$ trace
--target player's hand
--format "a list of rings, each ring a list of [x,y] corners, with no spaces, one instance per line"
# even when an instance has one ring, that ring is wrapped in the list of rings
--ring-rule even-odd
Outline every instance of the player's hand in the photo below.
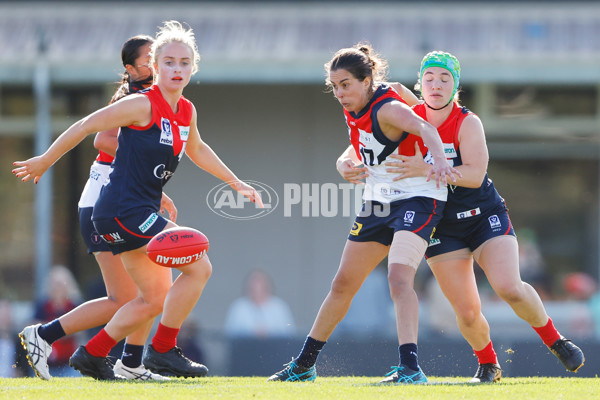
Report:
[[[352,159],[346,158],[348,159],[341,160],[336,163],[336,167],[341,176],[346,180],[351,183],[358,184],[365,184],[364,180],[368,175],[368,169],[364,166],[356,165]]]
[[[406,178],[413,177],[426,177],[432,166],[424,161],[418,142],[415,142],[415,156],[409,156],[394,154],[389,155],[388,157],[399,161],[386,161],[386,171],[390,173],[400,174],[392,179],[396,181]]]
[[[264,203],[263,205],[262,199],[259,192],[251,186],[242,181],[232,181],[234,182],[229,182],[230,186],[235,190],[242,194],[248,198],[260,208],[264,208]]]
[[[450,166],[448,162],[445,157],[439,160],[434,159],[434,164],[430,169],[427,175],[427,181],[429,181],[433,178],[436,182],[436,186],[439,190],[440,186],[440,182],[444,187],[448,184],[448,176],[452,182],[452,183],[456,183],[457,177],[462,177],[462,174],[456,169]]]
[[[17,178],[21,178],[21,181],[25,182],[33,179],[33,180],[36,185],[43,174],[44,174],[51,165],[46,162],[42,156],[37,156],[24,161],[19,161],[13,162],[13,165],[17,167],[12,170],[12,172]]]
[[[168,214],[168,218],[173,222],[176,222],[177,216],[178,211],[172,199],[163,192],[162,195],[161,201],[160,212],[162,214]]]

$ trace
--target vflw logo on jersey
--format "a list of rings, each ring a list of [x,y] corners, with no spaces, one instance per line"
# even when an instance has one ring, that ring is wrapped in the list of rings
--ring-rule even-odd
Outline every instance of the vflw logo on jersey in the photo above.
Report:
[[[161,117],[161,130],[160,143],[166,145],[173,146],[173,136],[171,124],[169,120],[169,119],[163,117],[162,119]]]
[[[404,223],[407,224],[411,224],[414,222],[414,218],[416,214],[415,211],[406,211],[404,217]]]

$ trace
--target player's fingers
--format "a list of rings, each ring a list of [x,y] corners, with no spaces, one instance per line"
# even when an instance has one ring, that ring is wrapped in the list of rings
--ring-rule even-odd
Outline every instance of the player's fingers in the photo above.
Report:
[[[443,186],[443,187],[447,186],[447,178],[446,174],[443,174],[441,178],[441,179]]]
[[[462,178],[462,173],[458,170],[454,168],[453,169],[453,174],[454,174],[460,178]],[[456,181],[456,178],[453,180]]]
[[[386,172],[393,173],[403,173],[405,168],[402,166],[393,166],[395,167],[386,168]]]
[[[368,168],[364,167],[357,167],[353,166],[351,170],[358,173],[363,173],[368,171]]]
[[[258,191],[254,190],[253,191],[253,195],[254,199],[253,200],[260,208],[264,208],[264,203],[263,205],[262,199]]]
[[[358,177],[360,176],[364,177],[366,175],[366,171],[350,171],[346,176],[354,178],[354,177]]]

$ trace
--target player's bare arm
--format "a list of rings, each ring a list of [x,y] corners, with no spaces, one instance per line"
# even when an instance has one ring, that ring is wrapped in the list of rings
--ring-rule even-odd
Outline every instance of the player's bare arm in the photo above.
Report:
[[[448,164],[445,157],[443,146],[436,129],[430,124],[417,115],[410,107],[398,101],[394,101],[383,105],[378,113],[378,117],[382,131],[389,140],[396,141],[400,140],[402,133],[407,132],[420,136],[432,155],[434,163],[427,176],[427,180],[434,178],[438,188],[442,185],[447,185],[447,176],[453,183],[457,180],[455,176],[461,176],[459,172]]]
[[[489,155],[486,143],[483,125],[480,119],[475,115],[470,115],[463,120],[458,136],[460,144],[459,146],[461,151],[462,165],[456,168],[463,174],[454,184],[465,187],[476,188],[481,186],[487,170],[489,159]]]
[[[420,101],[416,95],[404,85],[398,82],[388,83],[400,96],[409,106],[417,105]]]
[[[350,183],[359,184],[364,184],[364,180],[368,175],[368,170],[362,163],[358,158],[352,145],[350,145],[336,161],[336,168],[342,177]]]
[[[45,153],[25,161],[18,161],[13,164],[18,167],[11,171],[24,182],[33,179],[36,184],[41,177],[53,164],[90,134],[122,126],[148,124],[151,119],[151,109],[149,100],[145,96],[133,95],[116,103],[107,106],[83,118],[75,123],[59,136]]]
[[[489,156],[482,124],[479,118],[474,115],[469,115],[462,123],[459,133],[459,140],[463,164],[455,168],[462,174],[453,184],[463,187],[476,188],[480,187],[486,174]],[[393,180],[397,180],[409,177],[426,176],[431,167],[431,165],[424,162],[423,157],[418,146],[415,145],[415,156],[408,156],[393,154],[388,157],[395,160],[386,162],[387,172],[399,174]]]

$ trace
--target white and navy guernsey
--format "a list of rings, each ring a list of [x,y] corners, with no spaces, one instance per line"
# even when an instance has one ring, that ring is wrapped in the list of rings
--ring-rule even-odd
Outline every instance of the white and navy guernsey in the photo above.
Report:
[[[480,188],[472,188],[450,185],[447,200],[444,211],[444,219],[458,220],[476,216],[491,210],[505,202],[495,188],[493,183],[486,173]],[[452,166],[455,167],[462,165],[462,161],[459,147],[460,143],[458,138],[458,134],[462,123],[467,116],[473,114],[471,111],[454,103],[451,113],[441,126],[440,125],[437,129],[443,143],[446,156]],[[418,104],[413,107],[414,112],[426,120],[426,106],[423,104]]]
[[[158,86],[154,86],[139,92],[150,99],[152,110],[152,120],[146,127],[132,126],[122,127],[118,139],[118,147],[108,182],[102,189],[100,196],[94,208],[93,215],[94,220],[128,216],[142,209],[151,209],[159,212],[163,187],[175,171],[184,153],[189,133],[193,109],[192,103],[181,95],[176,114],[163,97]]]
[[[406,104],[396,91],[387,85],[381,84],[377,89],[367,105],[358,113],[350,112],[344,109],[345,116],[349,131],[350,141],[358,157],[368,169],[369,176],[367,177],[363,197],[364,201],[377,201],[383,203],[389,203],[399,200],[420,196],[445,201],[447,194],[447,188],[438,189],[434,180],[427,182],[425,177],[419,177],[407,178],[396,181],[392,180],[398,175],[387,173],[385,162],[388,156],[393,153],[411,156],[415,155],[414,144],[418,142],[426,162],[432,163],[432,158],[425,147],[421,138],[415,135],[404,132],[400,140],[396,142],[387,138],[382,131],[377,120],[377,113],[383,105],[393,101],[399,101]]]

